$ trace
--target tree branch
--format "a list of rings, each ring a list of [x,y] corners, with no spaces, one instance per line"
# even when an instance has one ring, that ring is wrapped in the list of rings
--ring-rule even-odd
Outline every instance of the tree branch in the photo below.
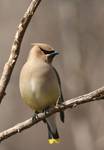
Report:
[[[32,0],[32,3],[31,1],[30,5],[24,15],[22,19],[21,20],[20,25],[19,23],[18,29],[15,35],[13,44],[11,49],[11,53],[8,60],[5,65],[3,71],[0,81],[0,104],[5,94],[5,91],[11,76],[13,69],[18,57],[19,53],[22,40],[27,27],[32,17],[41,1],[42,0]]]
[[[35,119],[34,120],[31,118],[23,122],[18,124],[11,128],[0,133],[0,141],[2,141],[15,134],[19,133],[24,130],[28,128],[29,128],[35,124],[39,122],[45,118],[48,117],[57,112],[60,112],[60,110],[64,110],[69,108],[73,108],[81,104],[82,104],[98,100],[104,99],[104,87],[102,87],[94,91],[84,95],[74,98],[71,99],[66,101],[60,105],[59,106],[55,106],[55,107],[49,110],[50,111],[45,114],[43,113],[39,113]]]

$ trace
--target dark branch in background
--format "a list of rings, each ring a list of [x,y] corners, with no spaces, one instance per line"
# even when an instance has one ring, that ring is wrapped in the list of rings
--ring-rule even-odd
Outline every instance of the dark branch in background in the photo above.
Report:
[[[60,110],[64,110],[68,108],[73,108],[81,104],[84,104],[85,103],[94,101],[103,99],[104,97],[104,87],[103,87],[101,88],[100,88],[90,93],[74,98],[71,99],[66,101],[60,105],[55,107],[51,109],[50,110],[50,111],[45,114],[43,113],[38,114],[38,116],[34,120],[31,118],[23,122],[18,124],[11,128],[0,133],[0,141],[2,141],[6,139],[11,136],[16,135],[14,134],[19,133],[24,130],[31,127],[32,126],[45,118],[48,117],[53,114],[57,112],[60,112]]]
[[[5,91],[11,76],[13,69],[18,57],[19,53],[22,40],[27,27],[33,15],[41,1],[42,0],[32,0],[32,3],[31,1],[30,5],[24,15],[22,19],[21,20],[20,25],[19,23],[18,29],[15,35],[13,44],[11,49],[11,53],[9,58],[4,67],[2,75],[0,81],[0,104],[5,94]]]

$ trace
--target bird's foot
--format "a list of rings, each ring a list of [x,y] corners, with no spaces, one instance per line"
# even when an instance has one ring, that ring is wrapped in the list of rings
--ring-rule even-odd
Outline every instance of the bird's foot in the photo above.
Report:
[[[49,112],[50,107],[45,107],[47,108],[43,109],[43,111],[45,114],[46,116]]]
[[[57,101],[55,106],[57,107],[55,108],[59,108],[59,109],[63,107],[64,106],[66,106],[62,103],[64,102],[62,100],[61,102],[60,95]]]
[[[51,108],[47,107],[45,109],[44,108],[42,112],[46,115],[49,113],[49,109]],[[43,122],[46,123],[46,119],[44,119]]]
[[[32,121],[34,121],[38,119],[38,113],[40,112],[34,112],[33,116],[32,117]]]
[[[66,106],[62,103],[56,103],[55,107],[61,109],[62,109],[62,107]]]

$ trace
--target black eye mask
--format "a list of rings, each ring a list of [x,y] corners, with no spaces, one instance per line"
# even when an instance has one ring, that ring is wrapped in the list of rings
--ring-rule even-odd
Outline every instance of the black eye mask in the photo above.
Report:
[[[44,54],[49,54],[54,53],[54,50],[50,51],[45,50],[41,48],[40,48],[42,52],[43,50]]]

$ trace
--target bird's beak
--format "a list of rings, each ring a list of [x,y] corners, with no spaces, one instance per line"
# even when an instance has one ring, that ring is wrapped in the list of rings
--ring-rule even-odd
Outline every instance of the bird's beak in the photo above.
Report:
[[[54,51],[54,55],[59,55],[59,52],[58,51]]]
[[[50,62],[51,63],[54,57],[55,56],[59,54],[59,52],[55,50],[56,51],[51,52],[53,53],[48,54],[48,62]]]
[[[54,51],[48,55],[50,56],[48,57],[53,57],[60,54],[59,53],[59,52],[55,50],[56,51]]]

